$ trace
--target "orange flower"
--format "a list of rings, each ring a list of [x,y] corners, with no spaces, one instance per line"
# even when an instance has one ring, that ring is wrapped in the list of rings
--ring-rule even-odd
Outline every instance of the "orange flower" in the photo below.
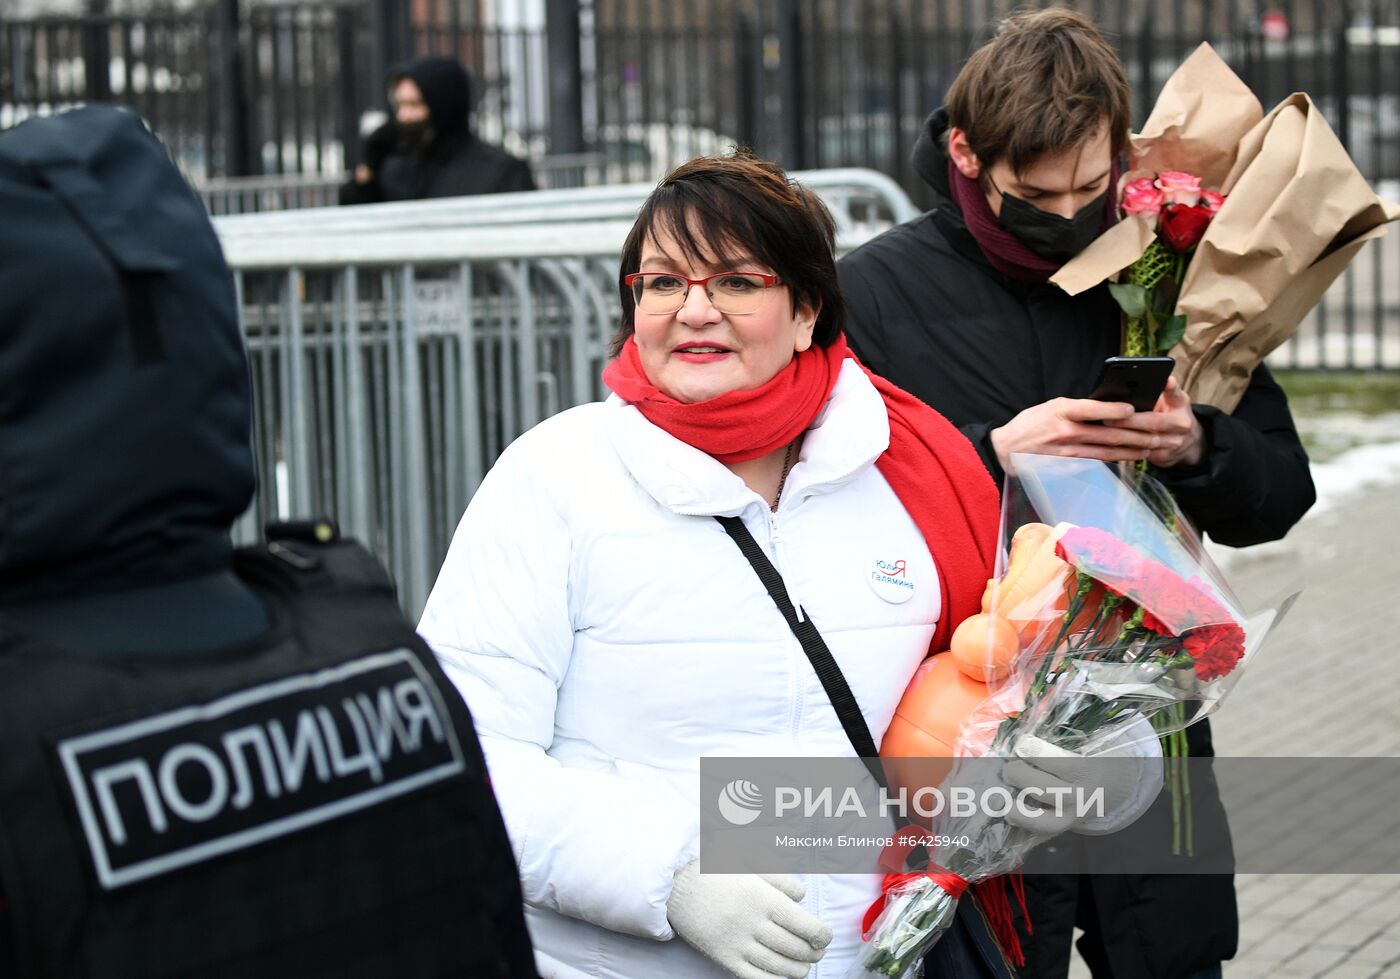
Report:
[[[982,606],[983,612],[994,612],[1007,620],[1017,629],[1023,647],[1030,643],[1048,620],[1063,614],[1067,607],[1067,588],[1072,576],[1072,568],[1057,554],[1056,545],[1060,537],[1073,527],[1064,522],[1053,528],[1043,523],[1027,523],[1017,530],[1012,538],[1006,571],[1002,578],[990,580],[984,593]]]
[[[978,613],[964,620],[953,633],[950,642],[950,651],[959,668],[971,678],[989,683],[1009,675],[1021,648],[1017,628],[1006,619],[993,613]]]

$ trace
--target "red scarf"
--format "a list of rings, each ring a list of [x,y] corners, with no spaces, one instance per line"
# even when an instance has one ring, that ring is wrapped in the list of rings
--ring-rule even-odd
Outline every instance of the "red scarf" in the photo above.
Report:
[[[945,650],[953,627],[979,610],[982,593],[993,570],[1000,517],[999,493],[972,445],[951,423],[921,401],[867,370],[868,376],[885,401],[890,423],[890,445],[875,463],[923,535],[939,571],[941,611],[931,647],[933,651]],[[726,463],[750,460],[777,450],[806,430],[826,403],[845,359],[853,358],[842,335],[827,348],[812,347],[797,355],[776,377],[755,390],[730,392],[705,402],[684,405],[659,391],[645,377],[634,340],[629,337],[618,358],[604,370],[603,382],[626,401],[637,406],[645,418],[678,439]]]
[[[992,211],[979,182],[962,174],[950,159],[948,166],[948,178],[951,199],[961,212],[968,230],[991,265],[1007,277],[1027,282],[1045,282],[1064,264],[1041,257],[1000,224]],[[1109,184],[1110,192],[1115,194],[1121,171],[1116,161],[1110,173]],[[1106,205],[1103,232],[1116,223],[1116,210]]]

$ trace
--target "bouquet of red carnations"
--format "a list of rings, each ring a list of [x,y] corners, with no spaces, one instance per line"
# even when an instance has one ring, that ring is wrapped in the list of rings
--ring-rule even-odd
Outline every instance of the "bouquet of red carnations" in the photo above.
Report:
[[[1248,620],[1184,519],[1164,522],[1149,479],[1125,480],[1103,463],[1080,459],[1015,454],[1003,503],[1002,552],[979,613],[960,625],[946,654],[959,669],[922,671],[902,701],[885,744],[917,745],[907,730],[918,725],[917,705],[939,697],[922,683],[985,681],[986,696],[961,724],[948,782],[987,780],[988,764],[980,758],[1117,757],[1136,759],[1143,787],[1124,820],[1109,812],[1107,823],[1130,823],[1162,786],[1157,733],[1175,733],[1216,709],[1278,616],[1271,610]],[[945,816],[935,824],[926,868],[887,876],[884,896],[866,917],[866,949],[851,977],[915,976],[923,956],[952,921],[961,892],[969,884],[1014,871],[1045,835],[981,806],[967,815]]]

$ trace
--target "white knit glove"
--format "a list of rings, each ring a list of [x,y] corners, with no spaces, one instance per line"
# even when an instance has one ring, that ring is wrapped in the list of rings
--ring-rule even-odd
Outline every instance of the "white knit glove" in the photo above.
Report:
[[[1058,813],[1051,808],[1029,816],[1014,806],[1006,818],[1007,822],[1049,837],[1068,830],[1084,835],[1104,835],[1126,827],[1146,811],[1163,786],[1163,769],[1160,745],[1153,727],[1141,715],[1088,755],[1067,751],[1032,735],[1020,738],[1015,747],[1016,758],[1002,767],[1002,779],[1015,788],[1038,788],[1043,792],[1057,788],[1080,789],[1087,794],[1102,788],[1104,795],[1103,815],[1077,816],[1073,793]],[[1053,805],[1053,796],[1045,796],[1047,805]],[[1101,758],[1119,759],[1100,763]]]
[[[808,975],[812,964],[820,960],[832,938],[832,930],[799,906],[806,887],[793,877],[782,874],[700,874],[698,860],[693,860],[675,873],[672,892],[666,904],[668,918],[677,935],[737,979],[800,979]]]

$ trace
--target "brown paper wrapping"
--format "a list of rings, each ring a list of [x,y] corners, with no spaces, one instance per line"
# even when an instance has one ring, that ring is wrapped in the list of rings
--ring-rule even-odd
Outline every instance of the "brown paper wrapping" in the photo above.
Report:
[[[1263,110],[1256,96],[1207,43],[1201,44],[1169,78],[1141,132],[1130,138],[1133,169],[1154,172],[1180,170],[1199,176],[1206,187],[1219,188],[1235,166],[1239,144],[1263,117]]]
[[[1170,78],[1141,133],[1133,137],[1133,171],[1181,170],[1202,176],[1204,187],[1219,188],[1228,198],[1208,228],[1190,263],[1176,309],[1187,316],[1186,334],[1171,353],[1177,360],[1175,373],[1194,402],[1232,411],[1243,395],[1252,372],[1264,357],[1290,336],[1366,241],[1384,234],[1385,224],[1400,217],[1400,207],[1378,199],[1308,95],[1295,93],[1261,119],[1257,100],[1207,44],[1202,44]],[[1055,274],[1051,280],[1073,295],[1111,278],[1141,256],[1153,236],[1148,220],[1128,217]]]

